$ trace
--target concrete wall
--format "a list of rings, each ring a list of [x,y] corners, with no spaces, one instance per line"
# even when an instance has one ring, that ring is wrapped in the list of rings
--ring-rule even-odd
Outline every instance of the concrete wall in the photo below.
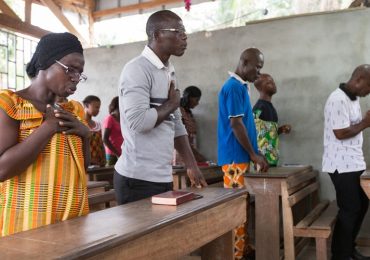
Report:
[[[256,46],[265,54],[265,65],[262,71],[273,75],[278,87],[278,93],[274,97],[273,102],[278,111],[280,123],[290,123],[293,128],[291,135],[281,137],[281,163],[297,163],[313,165],[316,169],[321,170],[323,123],[323,109],[325,101],[331,91],[335,89],[339,83],[347,81],[351,73],[356,66],[363,63],[370,63],[370,34],[368,25],[370,24],[370,9],[362,9],[270,20],[249,24],[244,27],[214,31],[207,38],[204,32],[188,35],[188,49],[183,57],[172,59],[176,69],[179,82],[182,89],[191,84],[199,86],[203,92],[200,105],[194,110],[199,126],[199,145],[202,152],[215,162],[217,158],[217,94],[223,83],[228,77],[227,71],[234,71],[240,54],[246,47]],[[120,72],[124,64],[142,51],[145,42],[105,48],[91,49],[85,51],[86,62],[85,71],[89,78],[85,84],[80,86],[74,98],[78,100],[91,93],[100,96],[102,100],[102,110],[98,119],[102,119],[107,113],[107,108],[110,100],[117,92],[117,83]],[[327,198],[334,198],[334,191],[327,175],[321,173],[322,195]],[[364,149],[367,161],[369,161],[369,132],[365,131]],[[365,97],[362,101],[363,113],[370,105]],[[256,102],[257,94],[253,88],[252,102]]]

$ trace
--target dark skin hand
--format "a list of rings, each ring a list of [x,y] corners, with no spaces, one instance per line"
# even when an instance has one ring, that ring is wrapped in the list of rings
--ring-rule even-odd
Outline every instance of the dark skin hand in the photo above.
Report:
[[[367,111],[364,117],[360,123],[359,121],[359,123],[343,129],[337,129],[333,130],[334,133],[337,139],[341,140],[350,138],[355,136],[365,129],[369,127],[370,125],[370,110],[368,111]]]
[[[54,134],[64,132],[67,134],[73,133],[82,137],[84,141],[84,157],[87,151],[89,155],[89,145],[85,144],[88,139],[89,132],[88,128],[79,121],[71,114],[67,112],[53,109],[49,104],[45,111],[44,120],[42,124],[24,140],[20,143],[18,142],[19,122],[6,115],[4,111],[0,110],[0,164],[0,181],[4,181],[18,175],[27,169],[27,167],[33,163],[44,148],[48,143]],[[88,165],[88,160],[85,159],[85,166]]]
[[[192,186],[199,188],[208,186],[207,185],[207,184],[202,173],[197,165],[189,143],[188,137],[187,135],[183,135],[175,138],[175,148],[181,156],[187,168],[187,173],[190,180]]]
[[[173,81],[171,81],[170,86],[168,93],[168,100],[161,105],[155,108],[157,111],[158,116],[157,119],[155,127],[156,126],[160,124],[170,116],[170,114],[174,112],[180,105],[180,91],[177,89],[175,89],[175,86]]]
[[[265,158],[264,157],[260,155],[255,153],[247,134],[247,130],[244,125],[242,119],[242,117],[233,117],[231,118],[230,119],[230,123],[234,134],[237,140],[248,153],[251,159],[254,163],[255,169],[260,171],[265,172],[267,171],[269,167],[267,162]],[[257,164],[261,168],[257,169]]]
[[[291,131],[291,126],[287,124],[285,125],[283,125],[278,128],[278,134],[289,134]]]

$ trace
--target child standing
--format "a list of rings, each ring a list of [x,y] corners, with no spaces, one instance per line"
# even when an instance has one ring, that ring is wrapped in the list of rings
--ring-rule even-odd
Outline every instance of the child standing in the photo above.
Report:
[[[102,135],[102,127],[100,123],[96,121],[92,120],[92,118],[98,115],[100,110],[101,102],[98,97],[93,95],[89,95],[83,100],[85,115],[85,120],[87,121],[89,128],[91,132],[90,141],[90,146],[91,158],[90,165],[105,166],[106,163],[104,147]]]

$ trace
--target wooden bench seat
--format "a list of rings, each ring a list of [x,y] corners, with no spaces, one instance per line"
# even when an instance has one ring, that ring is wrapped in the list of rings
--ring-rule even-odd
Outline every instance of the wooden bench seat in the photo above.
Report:
[[[328,241],[331,236],[338,209],[335,201],[331,202],[324,200],[319,203],[318,199],[319,183],[317,179],[317,172],[310,172],[298,178],[298,179],[293,176],[282,184],[282,197],[283,215],[284,237],[284,247],[285,259],[289,260],[293,260],[303,247],[306,241],[304,240],[296,240],[296,244],[294,237],[315,238],[316,244],[316,260],[323,260],[328,259],[327,245]],[[311,205],[309,212],[299,212],[299,214],[295,214],[294,207],[295,205],[304,200]],[[302,215],[301,219],[296,218]]]
[[[91,194],[88,195],[88,200],[90,211],[92,212],[100,210],[111,207],[111,202],[113,202],[117,199],[115,197],[115,193],[114,189],[112,189],[104,192]]]
[[[87,187],[88,195],[96,194],[97,193],[101,193],[106,191],[109,190],[109,182],[105,181],[88,181],[87,183]]]

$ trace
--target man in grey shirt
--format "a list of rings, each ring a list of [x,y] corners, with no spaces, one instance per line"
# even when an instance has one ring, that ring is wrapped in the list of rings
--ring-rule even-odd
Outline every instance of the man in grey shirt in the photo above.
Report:
[[[169,61],[170,55],[183,56],[187,46],[187,36],[181,18],[171,11],[163,10],[151,15],[147,22],[146,30],[148,37],[148,44],[144,49],[141,55],[128,62],[124,67],[120,77],[119,90],[120,121],[122,133],[125,139],[122,149],[122,154],[115,165],[114,184],[118,204],[123,204],[155,195],[172,189],[172,159],[174,147],[183,156],[191,183],[198,187],[207,185],[196,163],[189,144],[185,128],[181,121],[181,115],[178,108],[180,103],[180,94],[176,86],[176,81],[174,67]]]

